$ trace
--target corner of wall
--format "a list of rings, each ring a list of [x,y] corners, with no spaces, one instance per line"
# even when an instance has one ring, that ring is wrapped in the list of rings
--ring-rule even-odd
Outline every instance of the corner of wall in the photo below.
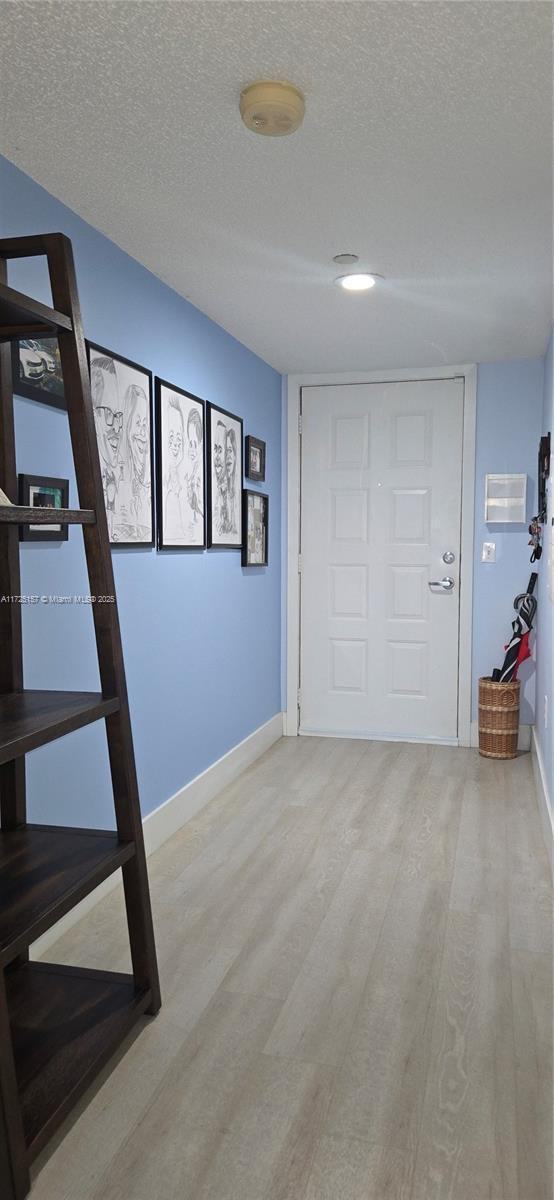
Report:
[[[281,710],[286,710],[287,682],[287,599],[288,577],[288,430],[288,375],[282,375],[281,405]]]

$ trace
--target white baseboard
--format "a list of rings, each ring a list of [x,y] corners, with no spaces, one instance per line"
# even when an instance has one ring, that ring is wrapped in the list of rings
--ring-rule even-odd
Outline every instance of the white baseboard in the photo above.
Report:
[[[255,761],[283,736],[284,726],[284,713],[278,713],[168,799],[144,818],[143,825],[146,854],[151,855],[180,828],[193,817],[224,788],[232,783]],[[66,932],[120,883],[121,875],[117,870],[33,944],[32,959],[40,957]]]
[[[531,747],[531,731],[533,727],[529,725],[519,725],[518,750],[526,752],[530,751]],[[470,732],[470,744],[472,748],[478,748],[479,744],[478,725],[478,721],[472,721]]]
[[[535,727],[533,725],[531,743],[532,763],[538,804],[544,840],[550,862],[552,874],[554,881],[554,820],[551,801],[541,750],[538,740]]]

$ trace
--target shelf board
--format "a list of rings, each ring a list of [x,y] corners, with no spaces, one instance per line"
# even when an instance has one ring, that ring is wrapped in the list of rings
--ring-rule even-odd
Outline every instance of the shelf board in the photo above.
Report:
[[[96,523],[96,517],[94,510],[58,509],[9,505],[0,505],[0,524],[66,525],[75,524],[82,525]]]
[[[6,972],[6,981],[17,1081],[20,1095],[25,1136],[29,1160],[35,1157],[152,1001],[150,991],[136,989],[132,976],[32,961]]]
[[[83,726],[118,711],[120,701],[116,698],[105,698],[99,693],[32,690],[0,694],[0,764],[18,757],[34,749]]]
[[[125,863],[134,853],[134,843],[119,841],[117,833],[49,826],[29,825],[21,829],[0,832],[0,967],[5,966],[93,890],[99,883]]]
[[[4,284],[0,284],[0,342],[9,341],[28,336],[55,336],[60,332],[72,330],[72,321],[69,317],[15,290]]]

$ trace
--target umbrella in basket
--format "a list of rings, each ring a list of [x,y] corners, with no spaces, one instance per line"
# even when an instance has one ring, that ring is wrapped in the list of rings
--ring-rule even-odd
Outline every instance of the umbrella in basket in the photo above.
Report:
[[[516,679],[519,667],[526,658],[530,657],[529,643],[529,636],[537,606],[537,601],[532,594],[538,577],[537,572],[532,572],[529,582],[527,592],[517,596],[514,602],[517,615],[512,624],[513,635],[505,648],[506,652],[505,658],[502,668],[493,671],[492,679],[497,682],[506,683]]]

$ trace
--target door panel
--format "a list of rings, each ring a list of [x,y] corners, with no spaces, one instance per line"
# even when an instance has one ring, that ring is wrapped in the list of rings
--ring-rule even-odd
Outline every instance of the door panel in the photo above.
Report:
[[[366,736],[457,738],[457,716],[463,379],[310,387],[303,388],[301,579],[301,731]],[[429,587],[429,582],[449,576],[455,581],[451,591]],[[456,561],[447,567],[441,559],[446,550],[454,552]]]

